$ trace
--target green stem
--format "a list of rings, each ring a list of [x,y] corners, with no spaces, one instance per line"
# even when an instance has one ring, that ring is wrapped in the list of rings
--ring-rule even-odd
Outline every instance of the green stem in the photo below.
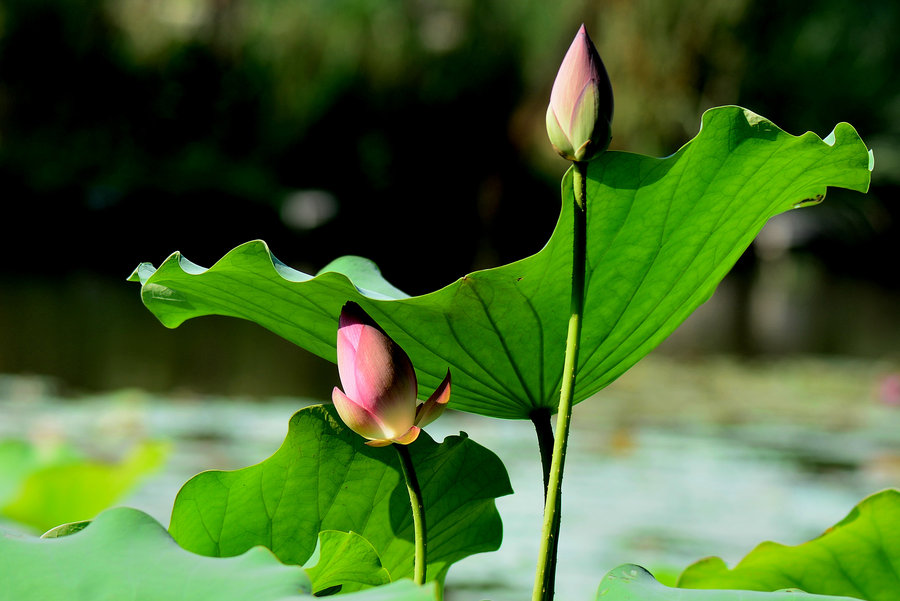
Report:
[[[556,437],[554,443],[545,503],[542,537],[532,601],[551,601],[554,589],[556,560],[560,522],[562,479],[575,383],[584,303],[586,252],[586,163],[575,162],[573,172],[574,206],[572,283],[569,320],[559,405],[557,412]]]
[[[549,488],[553,449],[555,443],[551,420],[552,414],[548,408],[542,407],[531,412],[530,417],[536,431],[541,459],[544,488],[544,500],[545,506]],[[544,573],[555,576],[556,570],[558,549],[554,543],[551,554]],[[546,582],[544,597],[552,600],[555,592],[555,580],[552,576]],[[553,531],[558,532],[560,517],[560,512],[556,512],[556,522],[553,527]]]
[[[406,445],[398,444],[392,444],[399,456],[402,470],[407,486],[410,499],[414,527],[415,547],[414,570],[414,580],[417,585],[424,585],[426,578],[426,528],[423,498],[409,451]]]

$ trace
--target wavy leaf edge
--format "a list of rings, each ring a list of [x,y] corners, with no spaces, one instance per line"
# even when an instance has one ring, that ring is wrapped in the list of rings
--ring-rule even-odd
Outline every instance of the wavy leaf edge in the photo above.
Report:
[[[507,264],[487,268],[470,272],[435,290],[421,295],[410,296],[396,289],[403,296],[391,297],[385,294],[358,286],[343,272],[330,269],[332,265],[344,260],[360,261],[380,276],[381,272],[376,263],[368,258],[356,255],[343,255],[332,260],[315,274],[311,275],[288,266],[277,258],[263,239],[256,239],[241,244],[229,251],[209,268],[204,268],[192,262],[179,251],[172,252],[157,268],[151,262],[141,262],[128,277],[126,281],[139,283],[143,286],[164,265],[175,263],[187,275],[197,276],[216,269],[217,265],[230,258],[244,252],[248,247],[262,246],[268,255],[270,264],[265,266],[288,282],[299,283],[333,274],[337,275],[359,291],[364,297],[377,301],[386,301],[427,298],[478,274],[517,264],[542,254],[549,241],[537,252]],[[696,135],[672,154],[657,158],[664,161],[681,153],[700,135],[713,113],[723,109],[740,109],[751,126],[768,126],[785,133],[770,120],[747,109],[733,104],[708,109],[701,114],[700,127]],[[855,128],[847,122],[840,122],[823,138],[810,131],[795,137],[813,136],[826,145],[833,147],[837,140],[837,131],[847,127],[854,136],[859,137]],[[874,155],[872,150],[868,149],[869,163],[868,168],[871,173],[874,169]],[[644,156],[637,153],[621,151],[607,151],[614,154]],[[557,228],[562,217],[562,210],[556,226]],[[868,189],[868,184],[864,190],[857,190],[865,193]],[[566,177],[570,177],[567,171]]]
[[[505,265],[474,271],[430,293],[409,297],[388,282],[373,261],[354,255],[337,258],[313,276],[294,269],[277,259],[264,240],[254,240],[235,247],[208,269],[197,266],[179,252],[172,253],[156,270],[150,263],[141,263],[128,279],[142,283],[142,301],[166,327],[172,328],[201,315],[227,315],[254,321],[328,361],[335,362],[334,340],[330,335],[329,319],[336,326],[339,305],[355,299],[402,345],[414,362],[422,395],[437,385],[449,367],[456,369],[455,407],[464,411],[505,419],[528,419],[535,408],[555,409],[562,354],[552,351],[564,342],[565,310],[555,297],[565,260],[562,244],[572,208],[562,201],[572,184],[571,170],[563,177],[559,217],[547,243],[536,253]],[[598,325],[590,327],[594,352],[582,352],[575,402],[581,402],[611,383],[660,343],[713,294],[719,282],[769,218],[788,210],[821,202],[830,186],[864,192],[871,182],[872,155],[851,124],[839,122],[824,140],[811,131],[795,137],[768,120],[740,106],[710,108],[703,114],[699,133],[669,157],[658,158],[612,150],[588,176],[596,195],[612,189],[615,203],[662,178],[685,157],[687,169],[703,169],[704,151],[723,157],[706,168],[714,175],[717,168],[740,166],[747,156],[754,161],[767,156],[758,145],[777,140],[776,152],[798,150],[823,176],[765,192],[768,205],[761,203],[755,211],[741,213],[741,235],[699,246],[680,229],[678,241],[705,254],[701,270],[691,274],[687,285],[678,280],[644,288],[643,276],[669,261],[641,251],[641,271],[623,285],[635,287],[631,298],[640,293],[634,309],[625,289],[616,290],[610,311],[600,310]],[[219,289],[189,276],[209,275],[211,280],[224,280],[234,279],[237,271],[247,272],[279,296],[274,300],[291,305],[290,311],[256,310],[252,300],[225,303],[196,289]],[[603,240],[610,232],[598,230],[600,259],[615,241],[614,262],[603,265],[605,271],[588,271],[607,284],[626,256],[615,236]],[[494,295],[507,295],[526,322],[523,328],[506,323],[494,304]],[[692,266],[700,255],[675,254],[675,273]],[[627,325],[619,327],[613,311],[627,312]],[[717,195],[702,193],[698,197],[708,206]],[[536,283],[553,291],[536,298]],[[588,301],[597,309],[598,295],[590,292]],[[443,348],[435,342],[442,335],[450,344]],[[537,365],[524,363],[526,355],[536,358]],[[425,326],[421,334],[406,327]],[[699,144],[697,154],[689,150],[694,143]],[[635,226],[631,223],[628,235],[633,237]],[[678,287],[674,295],[664,286]],[[662,295],[651,305],[652,294]],[[474,325],[471,337],[465,330]]]
[[[882,513],[877,516],[883,519],[886,506],[900,518],[900,489],[889,488],[874,493],[866,497],[852,508],[845,517],[813,539],[794,545],[787,545],[772,541],[764,541],[756,546],[731,568],[720,557],[712,556],[703,558],[688,566],[679,577],[677,586],[686,590],[701,590],[703,578],[728,576],[741,573],[740,570],[751,570],[758,564],[762,564],[761,572],[769,573],[766,567],[772,560],[767,561],[768,554],[772,552],[781,552],[794,553],[808,551],[812,554],[831,536],[836,533],[840,534],[844,528],[851,527],[857,520],[864,519],[874,520],[879,507]],[[883,548],[879,548],[878,553],[886,558],[890,564],[900,566],[900,557],[888,557]],[[830,551],[824,555],[837,561],[837,556],[832,556]],[[855,585],[850,574],[844,573],[845,577]],[[900,570],[894,577],[900,579]],[[864,539],[857,535],[855,539]]]

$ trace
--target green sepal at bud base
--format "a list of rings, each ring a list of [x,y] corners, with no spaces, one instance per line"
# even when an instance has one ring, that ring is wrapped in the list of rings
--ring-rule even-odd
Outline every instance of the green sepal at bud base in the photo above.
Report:
[[[606,150],[611,139],[611,123],[613,112],[613,92],[607,72],[593,43],[582,25],[565,56],[553,85],[546,118],[548,135],[555,150],[566,159],[573,161],[590,161]]]

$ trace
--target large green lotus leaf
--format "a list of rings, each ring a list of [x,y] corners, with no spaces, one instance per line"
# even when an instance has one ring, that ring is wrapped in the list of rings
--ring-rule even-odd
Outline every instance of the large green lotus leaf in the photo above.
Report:
[[[704,302],[770,217],[796,207],[821,201],[829,185],[865,192],[870,179],[871,155],[850,124],[840,123],[824,141],[811,132],[795,138],[768,121],[740,107],[722,107],[705,112],[699,134],[675,154],[664,159],[609,151],[589,165],[586,299],[575,401],[580,402],[610,383],[665,339],[691,312]],[[251,242],[234,249],[207,271],[175,253],[156,269],[144,262],[130,277],[142,282],[142,302],[169,328],[195,316],[217,314],[252,320],[322,357],[334,361],[337,321],[342,304],[354,299],[406,350],[415,365],[423,398],[437,386],[449,367],[453,373],[453,408],[501,418],[526,418],[536,407],[557,407],[569,306],[572,252],[572,177],[563,180],[563,211],[549,242],[538,254],[509,265],[472,273],[435,292],[411,299],[386,282],[371,263],[354,256],[331,264],[314,277],[294,270],[277,261],[262,242]]]
[[[789,591],[757,592],[737,590],[689,590],[666,587],[655,580],[649,572],[637,565],[626,564],[611,570],[602,580],[596,597],[596,601],[840,601],[852,601],[847,597],[826,596],[806,593],[795,590]]]
[[[151,517],[135,509],[117,508],[103,512],[85,528],[68,536],[44,539],[0,532],[0,601],[108,601],[127,599],[133,601],[192,601],[212,599],[219,601],[311,601],[310,582],[302,567],[282,565],[267,549],[256,547],[239,556],[230,558],[210,558],[188,552],[177,545],[162,526]],[[409,581],[350,594],[346,598],[355,601],[435,601],[435,591],[429,587],[417,587]]]
[[[704,559],[687,568],[680,578],[678,586],[688,588],[725,588],[763,591],[794,587],[813,593],[848,596],[871,601],[896,601],[900,596],[900,490],[886,490],[866,498],[841,521],[816,539],[797,546],[786,546],[771,542],[762,543],[730,571],[720,558]]]
[[[120,462],[103,462],[80,457],[70,449],[51,450],[51,454],[44,457],[44,451],[27,443],[10,441],[0,446],[0,514],[43,531],[61,523],[93,518],[99,512],[110,506],[130,490],[143,478],[162,464],[168,452],[169,444],[157,441],[144,441],[138,444]],[[4,471],[13,476],[4,478]]]
[[[370,542],[393,580],[413,576],[414,544],[410,502],[397,455],[392,447],[372,448],[342,424],[331,406],[317,405],[300,410],[292,417],[285,442],[275,454],[257,465],[234,471],[211,471],[198,474],[185,485],[176,497],[170,528],[171,535],[188,550],[209,556],[233,556],[260,544],[270,549],[285,563],[303,565],[314,551],[319,531],[328,530],[357,533]],[[428,580],[441,580],[451,564],[472,554],[498,549],[502,539],[502,525],[493,500],[512,492],[506,471],[496,455],[462,435],[449,437],[439,445],[424,433],[409,447],[424,496],[428,542]]]

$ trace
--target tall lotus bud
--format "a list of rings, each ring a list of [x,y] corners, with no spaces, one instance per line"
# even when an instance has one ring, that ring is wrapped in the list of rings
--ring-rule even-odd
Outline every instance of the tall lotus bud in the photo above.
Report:
[[[335,387],[332,394],[332,399],[340,417],[349,428],[367,439],[370,446],[385,446],[392,443],[411,444],[418,436],[422,427],[435,420],[443,411],[450,398],[450,375],[449,370],[443,382],[426,402],[417,406],[417,379],[408,355],[377,324],[358,304],[349,301],[342,307],[337,338],[337,363],[343,391]]]
[[[555,150],[566,159],[573,161],[590,161],[606,150],[611,138],[611,123],[613,112],[613,95],[610,80],[596,49],[582,24],[564,58],[553,86],[546,119],[549,138]]]

